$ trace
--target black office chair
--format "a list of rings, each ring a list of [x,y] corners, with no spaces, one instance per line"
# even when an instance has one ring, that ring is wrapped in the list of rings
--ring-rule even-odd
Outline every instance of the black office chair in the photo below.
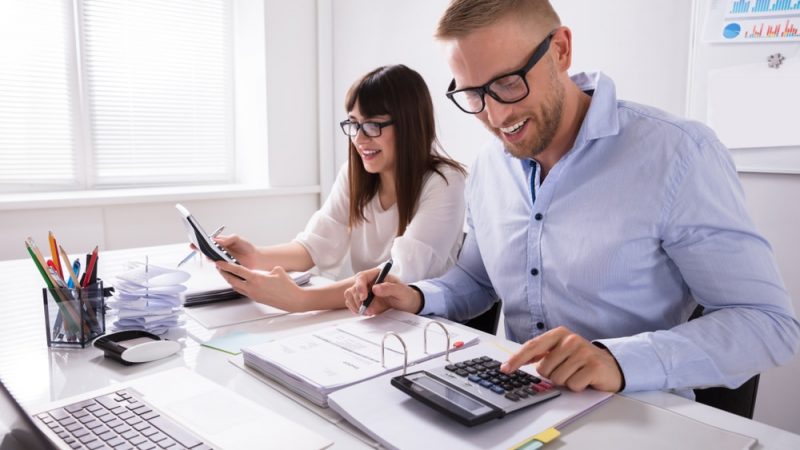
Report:
[[[496,335],[501,311],[502,309],[502,301],[498,298],[497,301],[486,311],[466,321],[462,322],[463,324],[478,330],[494,335]]]
[[[711,406],[752,420],[756,400],[760,375],[757,374],[739,387],[735,389],[731,389],[722,387],[714,387],[694,390],[697,402]],[[703,315],[704,308],[699,304],[688,320],[692,320]]]

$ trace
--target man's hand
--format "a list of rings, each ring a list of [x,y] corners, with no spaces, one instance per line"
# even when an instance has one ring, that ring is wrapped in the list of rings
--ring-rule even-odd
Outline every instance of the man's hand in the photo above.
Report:
[[[370,286],[375,296],[366,311],[365,315],[375,315],[391,308],[416,314],[420,308],[421,300],[419,293],[407,285],[400,282],[398,278],[389,274],[382,284],[372,285],[379,275],[380,267],[360,272],[356,275],[353,286],[345,290],[345,304],[353,313],[358,314],[359,308],[368,295]]]
[[[622,385],[623,377],[615,358],[608,350],[596,346],[580,336],[563,327],[559,327],[527,341],[520,350],[501,366],[501,372],[512,373],[522,365],[538,362],[537,372],[557,384],[578,392],[590,387],[601,391],[618,392]]]

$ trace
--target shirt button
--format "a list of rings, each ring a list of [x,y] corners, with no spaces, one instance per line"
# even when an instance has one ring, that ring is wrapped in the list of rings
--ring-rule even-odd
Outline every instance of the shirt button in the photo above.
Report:
[[[538,213],[534,216],[537,221],[541,221],[543,219],[543,215],[540,213]]]
[[[535,276],[539,274],[539,270],[536,268],[534,268],[530,270],[531,275]]]
[[[544,329],[545,326],[543,322],[537,322],[536,326],[538,330]]]

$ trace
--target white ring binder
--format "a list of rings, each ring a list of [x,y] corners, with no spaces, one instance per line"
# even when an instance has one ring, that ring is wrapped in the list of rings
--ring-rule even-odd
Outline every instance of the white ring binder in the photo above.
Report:
[[[403,371],[403,376],[405,376],[407,367],[408,353],[407,347],[403,339],[397,333],[389,331],[385,333],[382,340],[381,345],[381,364],[385,369],[385,343],[386,339],[390,336],[395,336],[399,340],[403,347],[404,356]]]
[[[426,354],[428,353],[427,348],[427,332],[430,325],[436,324],[440,326],[445,333],[446,337],[446,342],[445,361],[450,362],[449,358],[450,342],[450,336],[449,332],[442,322],[434,320],[425,325],[424,331],[424,351]]]

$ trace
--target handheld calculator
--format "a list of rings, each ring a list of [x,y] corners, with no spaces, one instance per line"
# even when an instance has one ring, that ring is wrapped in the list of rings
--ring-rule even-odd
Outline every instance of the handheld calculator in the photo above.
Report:
[[[190,241],[206,256],[212,260],[217,261],[221,260],[236,264],[240,263],[225,249],[221,246],[208,234],[205,231],[193,215],[181,204],[175,204],[182,217],[184,224],[188,232]]]
[[[550,383],[526,372],[519,370],[507,375],[499,371],[501,363],[487,356],[482,356],[435,369],[415,372],[391,378],[391,384],[412,397],[467,426],[474,426],[494,419],[501,418],[510,413],[559,396],[561,392]]]

